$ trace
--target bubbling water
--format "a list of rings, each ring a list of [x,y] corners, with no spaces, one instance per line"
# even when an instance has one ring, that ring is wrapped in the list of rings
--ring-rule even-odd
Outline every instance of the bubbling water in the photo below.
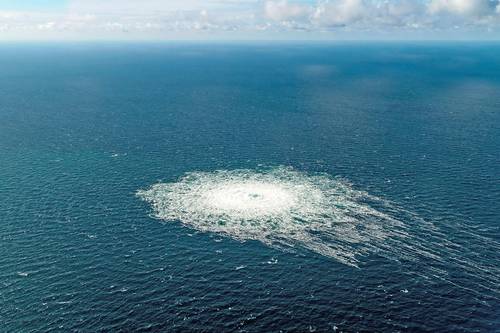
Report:
[[[267,245],[287,249],[302,247],[338,260],[346,264],[356,266],[360,255],[387,249],[387,241],[406,237],[407,233],[402,222],[374,207],[386,205],[384,201],[352,187],[348,182],[323,174],[311,175],[284,167],[262,170],[221,170],[213,172],[194,172],[188,173],[176,182],[157,184],[146,190],[139,191],[137,195],[153,205],[155,217],[168,221],[178,221],[197,230],[224,234],[238,240],[258,240]]]
[[[359,266],[362,257],[373,254],[398,262],[423,263],[415,274],[426,279],[438,278],[458,286],[462,282],[449,279],[449,274],[442,267],[453,267],[467,276],[467,280],[476,279],[476,289],[494,295],[500,295],[499,284],[500,269],[479,263],[477,253],[462,244],[452,242],[438,227],[387,201],[354,188],[348,181],[325,174],[309,174],[286,167],[278,167],[273,169],[251,170],[222,170],[211,172],[189,172],[176,182],[155,184],[148,189],[138,191],[139,197],[153,205],[153,217],[170,222],[179,221],[188,227],[196,230],[224,235],[240,241],[257,240],[271,247],[292,251],[306,249],[355,267]],[[492,239],[476,234],[466,225],[455,223],[450,226],[454,231],[500,251],[500,244]],[[467,286],[462,289],[471,291]]]
[[[255,181],[237,182],[226,182],[207,191],[202,196],[203,204],[214,209],[231,214],[240,218],[255,218],[259,216],[263,216],[280,213],[282,214],[290,210],[297,202],[297,196],[289,189],[282,185]]]

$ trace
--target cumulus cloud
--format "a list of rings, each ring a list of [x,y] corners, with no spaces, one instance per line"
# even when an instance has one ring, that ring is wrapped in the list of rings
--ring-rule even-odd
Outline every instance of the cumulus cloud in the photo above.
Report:
[[[442,13],[447,13],[456,15],[471,16],[477,16],[477,17],[495,14],[495,9],[498,5],[498,1],[494,0],[432,0],[429,4],[429,11],[431,14]]]
[[[285,33],[292,35],[298,31],[307,32],[311,34],[320,33],[363,32],[366,36],[367,32],[399,33],[401,36],[409,31],[423,31],[429,36],[435,36],[434,32],[453,31],[460,29],[490,32],[500,38],[500,0],[167,0],[68,0],[66,6],[53,10],[17,10],[3,11],[0,5],[0,39],[10,36],[42,37],[47,36],[56,38],[69,34],[86,38],[126,38],[130,36],[141,39],[182,38],[190,34],[196,39],[199,32],[206,34],[232,33],[235,39],[242,35],[265,36],[262,32]]]
[[[306,17],[309,13],[311,9],[310,6],[297,4],[295,3],[290,3],[286,0],[281,0],[277,1],[266,1],[264,7],[264,13],[266,17],[272,20],[277,21],[286,21],[292,19],[298,19]]]
[[[332,26],[343,26],[361,20],[364,16],[368,15],[368,9],[369,5],[362,0],[334,0],[332,1],[326,1],[318,4],[318,5],[313,16],[314,21],[321,25]]]

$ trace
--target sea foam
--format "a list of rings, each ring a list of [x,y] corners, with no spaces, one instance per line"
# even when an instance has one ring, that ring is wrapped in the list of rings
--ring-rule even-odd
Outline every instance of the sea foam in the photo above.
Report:
[[[238,240],[257,240],[268,245],[285,249],[302,247],[335,259],[346,264],[356,266],[362,254],[387,250],[387,240],[401,239],[407,237],[404,224],[395,217],[376,208],[387,204],[384,200],[355,189],[347,181],[324,174],[309,174],[286,167],[278,167],[264,170],[222,170],[211,172],[190,172],[175,182],[157,184],[146,190],[139,191],[138,195],[153,206],[155,217],[168,221],[178,221],[196,230],[223,234]]]
[[[272,247],[291,251],[306,249],[354,267],[360,267],[362,258],[371,255],[377,255],[393,261],[409,263],[409,267],[419,267],[414,273],[417,279],[439,279],[470,291],[469,287],[462,286],[462,282],[450,277],[449,273],[442,267],[451,267],[465,275],[480,281],[472,291],[479,293],[484,290],[495,299],[499,294],[500,268],[477,261],[478,254],[464,243],[453,242],[440,228],[395,204],[356,188],[345,179],[333,177],[327,174],[312,174],[281,166],[277,168],[229,170],[220,170],[212,172],[189,172],[174,182],[156,184],[145,190],[138,191],[137,195],[152,205],[154,217],[169,222],[179,221],[188,227],[196,230],[224,235],[240,241],[256,240]],[[500,250],[500,244],[492,239],[477,234],[466,225],[455,222],[446,227],[484,244],[490,248]]]

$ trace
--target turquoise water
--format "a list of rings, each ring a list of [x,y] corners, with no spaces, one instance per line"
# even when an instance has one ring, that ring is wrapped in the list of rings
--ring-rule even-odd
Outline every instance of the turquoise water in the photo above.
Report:
[[[161,44],[6,44],[0,45],[0,332],[132,331],[273,331],[496,332],[500,326],[500,150],[500,45],[496,44]],[[251,199],[263,198],[267,208],[260,210],[223,210],[249,188]],[[157,186],[163,192],[146,192]]]

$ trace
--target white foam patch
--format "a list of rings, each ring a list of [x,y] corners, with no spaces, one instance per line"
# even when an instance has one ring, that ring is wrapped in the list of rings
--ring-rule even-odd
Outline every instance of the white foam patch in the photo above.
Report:
[[[375,208],[387,205],[385,201],[353,188],[348,182],[324,174],[310,175],[284,167],[265,170],[223,170],[212,172],[190,172],[176,182],[155,184],[148,190],[139,191],[138,195],[153,205],[155,218],[170,221],[179,221],[192,228],[205,232],[224,234],[238,240],[257,240],[271,246],[287,249],[299,246],[338,260],[348,265],[357,265],[360,256],[367,253],[385,251],[389,248],[387,242],[406,238],[407,234],[403,223],[394,217]]]
[[[304,248],[352,266],[357,266],[364,255],[376,254],[392,260],[410,262],[409,267],[419,267],[413,274],[426,280],[440,279],[469,292],[485,295],[497,299],[500,294],[500,265],[493,265],[486,259],[484,263],[478,259],[483,257],[469,243],[482,244],[481,251],[488,248],[490,253],[500,253],[500,244],[492,238],[479,235],[468,225],[454,220],[445,227],[450,230],[445,232],[415,215],[387,201],[356,189],[348,181],[323,174],[309,174],[285,167],[271,169],[255,170],[221,170],[213,172],[190,172],[175,182],[157,184],[146,190],[139,191],[138,195],[153,206],[155,218],[171,222],[179,221],[189,227],[200,231],[221,234],[241,241],[257,240],[267,245],[285,250]],[[467,278],[461,279],[450,277],[449,270],[458,271]],[[449,235],[461,235],[465,241],[453,242]]]

